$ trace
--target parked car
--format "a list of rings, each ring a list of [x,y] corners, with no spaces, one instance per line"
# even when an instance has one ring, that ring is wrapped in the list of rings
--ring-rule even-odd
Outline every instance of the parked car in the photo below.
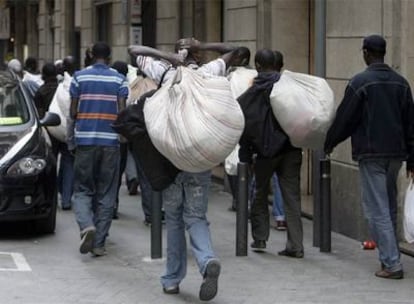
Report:
[[[57,114],[49,113],[40,121],[33,101],[26,92],[19,78],[8,71],[0,71],[0,222],[21,221],[33,221],[36,231],[44,233],[54,233],[56,222],[57,198],[56,159],[52,151],[51,140],[46,130],[45,126],[55,126],[60,124],[60,119]]]

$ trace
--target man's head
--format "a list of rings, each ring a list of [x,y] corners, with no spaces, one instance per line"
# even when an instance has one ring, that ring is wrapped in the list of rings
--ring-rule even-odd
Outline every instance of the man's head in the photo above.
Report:
[[[63,75],[64,71],[63,66],[63,60],[59,59],[55,61],[54,64],[56,68],[57,72],[57,74]]]
[[[275,71],[275,55],[273,51],[269,49],[263,49],[258,51],[257,50],[255,57],[255,62],[256,70],[259,72],[270,72]]]
[[[63,59],[63,61],[62,66],[64,71],[70,74],[70,75],[74,75],[73,74],[75,70],[75,58],[72,56],[68,56]]]
[[[275,67],[276,71],[280,72],[282,69],[284,65],[283,54],[280,52],[276,50],[275,52],[274,50],[275,60]]]
[[[32,57],[28,57],[25,62],[25,70],[31,73],[37,73],[38,69],[38,63],[36,58]]]
[[[370,65],[371,63],[378,62],[384,62],[384,58],[386,53],[386,42],[384,38],[382,36],[378,35],[372,35],[365,37],[363,40],[363,45],[362,47],[364,60],[367,65]]]
[[[57,81],[56,75],[57,77],[57,71],[56,66],[52,63],[46,63],[42,68],[42,78],[45,82],[52,81]]]
[[[8,62],[8,68],[15,73],[19,75],[21,75],[22,71],[22,67],[21,62],[17,59],[13,59]]]
[[[107,43],[103,42],[98,42],[94,44],[92,48],[92,54],[96,61],[108,61],[110,57],[111,53],[111,49],[109,45]]]
[[[127,75],[128,71],[128,66],[126,62],[120,61],[116,61],[112,64],[112,68],[116,70],[121,74],[125,76]]]
[[[182,55],[184,59],[184,61],[188,63],[193,62],[197,63],[198,64],[201,60],[201,55],[197,47],[201,44],[200,43],[197,39],[193,38],[184,38],[177,40],[177,41],[175,45],[175,52]]]
[[[246,66],[249,64],[250,60],[250,50],[246,47],[238,47],[238,48],[231,52],[233,53],[231,59],[231,60],[228,65],[231,66]]]

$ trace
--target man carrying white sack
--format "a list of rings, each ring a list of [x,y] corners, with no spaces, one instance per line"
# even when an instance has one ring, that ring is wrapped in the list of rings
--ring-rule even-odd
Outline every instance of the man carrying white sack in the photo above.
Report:
[[[173,183],[162,192],[167,231],[167,255],[166,272],[161,278],[164,294],[179,294],[179,285],[186,275],[187,261],[187,255],[185,229],[189,232],[192,249],[200,271],[203,276],[203,280],[200,289],[199,296],[200,300],[207,301],[213,299],[217,293],[218,279],[221,267],[219,260],[213,250],[208,222],[206,217],[211,170],[198,173],[181,172],[177,175]],[[175,65],[182,64],[192,68],[196,68],[201,72],[211,75],[224,76],[226,69],[230,62],[238,59],[236,48],[219,43],[202,44],[193,38],[177,40],[176,53],[168,53],[144,46],[129,46],[129,54],[137,56],[137,64],[143,73],[158,83],[164,83],[176,74]],[[216,51],[223,54],[221,57],[199,67],[201,50]],[[162,59],[169,62],[161,61],[155,59]]]
[[[282,66],[281,57],[276,57],[275,53],[268,49],[258,50],[255,56],[255,65],[259,75],[254,80],[253,85],[242,95],[238,99],[246,119],[245,129],[240,141],[239,157],[241,162],[253,164],[253,154],[257,154],[253,170],[256,178],[256,196],[251,206],[250,216],[253,241],[251,248],[255,251],[264,251],[269,237],[269,212],[267,199],[270,179],[275,171],[278,176],[284,202],[284,206],[287,225],[287,240],[285,249],[278,252],[278,255],[294,258],[304,258],[303,233],[301,215],[300,184],[300,171],[302,160],[302,153],[301,149],[293,147],[289,138],[280,126],[272,111],[269,100],[270,93],[274,85],[280,78],[280,70]]]

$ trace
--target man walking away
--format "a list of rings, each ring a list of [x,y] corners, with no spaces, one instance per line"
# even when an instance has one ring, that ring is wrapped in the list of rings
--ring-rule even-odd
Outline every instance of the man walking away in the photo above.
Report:
[[[263,251],[266,247],[266,243],[269,237],[270,226],[269,219],[268,197],[270,180],[274,172],[278,176],[284,202],[287,226],[287,241],[285,249],[279,252],[278,255],[295,258],[303,258],[304,254],[303,243],[303,227],[301,217],[300,176],[300,171],[302,160],[302,150],[292,146],[288,137],[283,131],[273,114],[270,104],[269,97],[274,84],[280,77],[279,71],[282,65],[278,62],[274,52],[268,49],[258,50],[255,56],[255,63],[258,74],[252,86],[242,95],[238,99],[246,119],[245,129],[240,140],[239,158],[241,162],[253,163],[253,154],[257,154],[254,166],[254,173],[256,180],[256,195],[251,207],[251,225],[253,241],[251,248],[256,251]]]
[[[412,177],[414,170],[414,131],[413,126],[414,108],[410,86],[406,80],[383,62],[386,51],[386,41],[380,35],[370,35],[363,40],[363,57],[368,69],[353,77],[348,84],[344,97],[336,113],[336,117],[327,135],[325,146],[325,152],[329,154],[335,146],[350,136],[352,140],[352,158],[359,163],[362,194],[362,202],[364,214],[368,222],[370,233],[378,247],[381,269],[374,274],[378,277],[389,279],[403,279],[403,272],[396,234],[397,206],[397,191],[396,180],[403,160],[407,160],[407,171]]]
[[[120,153],[118,136],[112,128],[111,125],[115,120],[119,111],[125,107],[125,102],[128,95],[128,84],[125,77],[108,66],[111,49],[106,43],[98,42],[92,47],[92,53],[95,60],[94,64],[74,74],[70,89],[71,101],[70,116],[75,122],[75,141],[76,147],[74,167],[74,190],[72,201],[81,236],[80,251],[83,255],[90,252],[95,256],[106,255],[105,242],[112,220],[117,191]],[[73,147],[73,143],[68,146]]]

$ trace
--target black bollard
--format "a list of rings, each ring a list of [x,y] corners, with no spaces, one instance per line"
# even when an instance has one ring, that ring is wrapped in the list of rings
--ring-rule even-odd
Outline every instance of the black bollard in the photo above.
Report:
[[[238,163],[238,194],[236,220],[236,256],[247,256],[248,228],[248,163]]]
[[[331,252],[331,176],[330,161],[328,158],[320,159],[320,199],[321,197],[320,204],[320,252]]]
[[[162,196],[161,192],[153,191],[152,194],[152,202],[151,225],[151,259],[157,259],[162,258]]]

